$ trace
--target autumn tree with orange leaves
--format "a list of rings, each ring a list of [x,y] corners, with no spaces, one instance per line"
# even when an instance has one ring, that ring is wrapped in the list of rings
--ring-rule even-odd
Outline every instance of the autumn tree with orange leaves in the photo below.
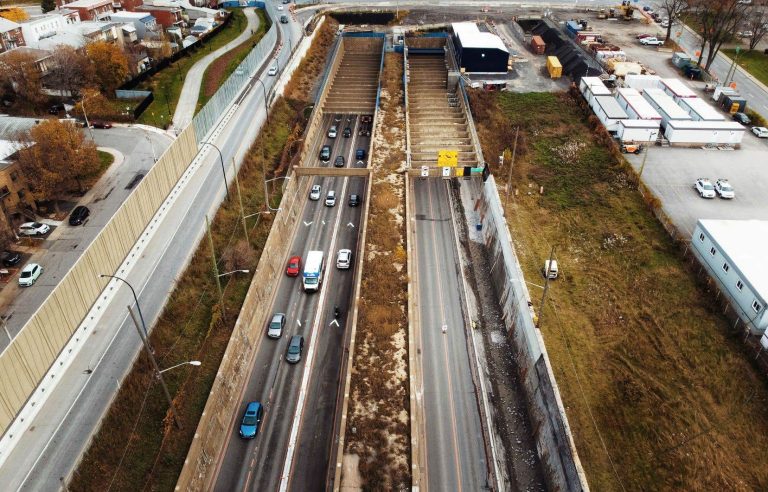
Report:
[[[121,85],[127,78],[129,74],[128,60],[125,54],[119,46],[107,42],[99,41],[90,44],[86,46],[87,55],[93,64],[95,70],[96,80],[102,91],[106,93],[107,97],[113,97],[115,89]]]

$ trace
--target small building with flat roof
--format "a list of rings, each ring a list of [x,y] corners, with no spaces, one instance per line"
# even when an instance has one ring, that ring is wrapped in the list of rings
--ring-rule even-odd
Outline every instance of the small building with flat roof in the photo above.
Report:
[[[475,22],[458,22],[452,24],[453,35],[459,66],[462,71],[477,73],[506,73],[508,68],[509,52],[501,38],[493,33],[481,31]]]

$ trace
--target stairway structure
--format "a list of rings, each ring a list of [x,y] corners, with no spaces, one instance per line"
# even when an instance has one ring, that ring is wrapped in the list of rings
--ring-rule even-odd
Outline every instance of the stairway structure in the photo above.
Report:
[[[341,40],[342,44],[337,55],[341,57],[340,63],[332,82],[323,109],[324,113],[363,114],[374,114],[381,65],[383,38],[345,38]]]

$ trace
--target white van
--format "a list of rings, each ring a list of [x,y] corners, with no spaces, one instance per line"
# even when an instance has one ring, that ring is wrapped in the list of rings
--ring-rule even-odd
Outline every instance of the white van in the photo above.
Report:
[[[338,251],[336,265],[338,269],[349,269],[351,265],[352,251],[349,249],[342,249]]]
[[[551,279],[557,279],[559,271],[558,270],[558,265],[556,260],[546,260],[544,264],[543,275]]]

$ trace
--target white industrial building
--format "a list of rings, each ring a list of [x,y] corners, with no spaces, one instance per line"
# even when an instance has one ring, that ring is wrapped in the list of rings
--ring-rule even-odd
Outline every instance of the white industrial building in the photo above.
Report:
[[[618,88],[616,98],[622,108],[625,109],[631,119],[654,120],[658,122],[657,124],[661,124],[661,116],[637,90],[630,88]]]
[[[721,145],[725,144],[730,145],[736,145],[740,144],[745,133],[745,127],[734,121],[693,121],[669,120],[664,130],[664,135],[671,145],[699,145],[714,144]]]
[[[725,121],[725,117],[716,109],[709,104],[704,100],[697,97],[695,98],[683,98],[678,101],[678,105],[689,114],[694,121]]]
[[[630,119],[625,111],[613,97],[609,95],[594,96],[591,106],[594,113],[609,132],[616,133],[619,121]]]
[[[693,118],[684,110],[668,95],[662,89],[656,88],[648,88],[643,91],[643,96],[658,113],[661,117],[661,126],[665,128],[669,121],[674,120],[690,121]]]
[[[692,250],[701,263],[716,281],[735,309],[738,315],[754,335],[765,333],[768,326],[768,265],[766,252],[768,243],[768,221],[756,220],[709,220],[699,219],[691,240]]]
[[[655,142],[659,136],[660,130],[660,126],[658,120],[645,120],[627,119],[617,121],[616,136],[623,142]]]

